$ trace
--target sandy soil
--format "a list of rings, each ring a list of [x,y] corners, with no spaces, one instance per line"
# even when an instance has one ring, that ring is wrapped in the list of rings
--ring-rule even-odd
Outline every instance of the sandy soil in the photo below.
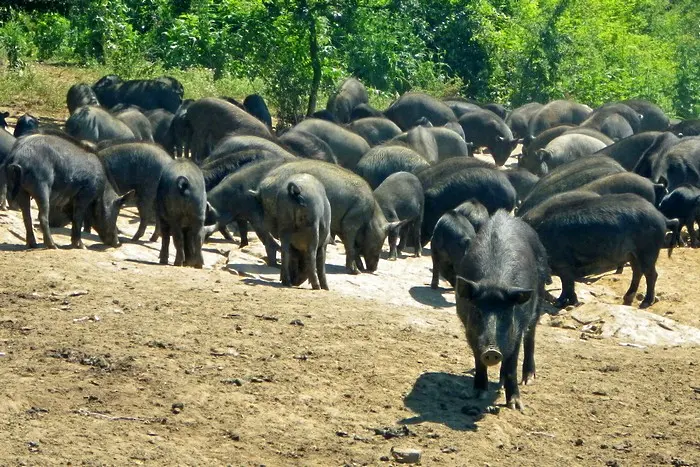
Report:
[[[619,305],[632,275],[627,267],[622,275],[604,274],[577,285],[583,306],[543,317],[537,339],[537,381],[521,389],[526,408],[523,413],[503,408],[504,398],[494,383],[492,401],[471,400],[473,359],[455,312],[453,290],[431,290],[429,249],[421,259],[405,255],[396,262],[382,261],[377,274],[345,275],[342,245],[328,247],[330,292],[279,286],[278,271],[263,264],[264,248],[255,240],[244,249],[215,237],[206,246],[204,271],[157,265],[159,243],[126,243],[119,249],[104,248],[94,235],[87,237],[88,250],[26,250],[20,213],[0,212],[0,465],[106,464],[197,465],[395,465],[391,449],[420,449],[422,465],[516,466],[607,465],[700,465],[700,315],[695,304],[700,301],[700,250],[682,249],[659,259],[658,302],[646,312]],[[137,217],[131,207],[119,219],[124,241],[137,229]],[[70,245],[67,229],[55,229],[58,246]],[[66,116],[46,114],[42,121],[58,121]],[[558,294],[556,280],[549,291]]]
[[[473,359],[455,312],[452,290],[430,291],[430,256],[381,262],[377,275],[344,275],[341,245],[329,247],[330,292],[278,286],[277,271],[263,266],[261,245],[255,241],[245,250],[216,238],[207,244],[204,271],[157,265],[158,243],[126,243],[119,249],[104,248],[89,235],[86,250],[25,250],[19,212],[0,212],[0,465],[102,464],[203,465],[393,465],[392,448],[421,450],[423,465],[559,466],[564,465],[700,465],[700,319],[698,315],[700,250],[676,249],[672,258],[660,257],[657,293],[660,299],[647,313],[619,305],[630,278],[629,268],[621,275],[606,274],[578,286],[585,305],[553,317],[545,316],[537,334],[537,382],[521,389],[526,407],[523,413],[503,408],[504,397],[493,384],[493,399],[481,404],[471,398]],[[125,241],[137,226],[132,208],[119,218]],[[57,245],[70,245],[66,229],[56,229]]]

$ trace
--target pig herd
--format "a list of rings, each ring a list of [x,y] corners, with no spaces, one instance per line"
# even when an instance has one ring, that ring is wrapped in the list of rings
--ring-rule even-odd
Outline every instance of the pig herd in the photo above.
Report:
[[[275,265],[280,252],[282,284],[299,285],[308,280],[314,289],[329,289],[325,271],[327,245],[337,238],[345,248],[347,273],[376,272],[387,236],[391,261],[408,247],[416,257],[430,241],[433,264],[432,288],[438,288],[441,276],[455,288],[458,312],[475,357],[475,392],[484,393],[488,386],[487,367],[499,364],[508,406],[521,409],[516,368],[522,341],[524,356],[521,381],[526,384],[535,377],[534,342],[541,298],[563,307],[578,303],[574,281],[591,274],[631,267],[633,278],[622,302],[633,304],[643,275],[647,286],[640,308],[654,304],[659,250],[685,244],[679,229],[686,225],[691,246],[699,245],[694,225],[700,213],[700,125],[697,120],[671,121],[657,105],[643,100],[614,101],[594,109],[572,101],[532,102],[510,111],[498,104],[478,104],[462,98],[438,99],[422,93],[406,93],[383,111],[371,107],[365,87],[357,79],[347,79],[329,99],[327,107],[285,131],[273,131],[271,115],[262,97],[254,93],[241,103],[229,97],[184,100],[184,87],[174,78],[124,81],[110,74],[93,85],[75,84],[66,94],[70,116],[62,130],[45,128],[30,114],[18,119],[14,136],[0,130],[0,207],[22,210],[28,247],[36,247],[29,201],[34,198],[45,247],[56,248],[50,228],[71,224],[71,246],[82,249],[81,232],[94,229],[105,244],[118,247],[117,215],[124,202],[135,203],[141,221],[132,240],[140,240],[149,225],[156,226],[150,240],[161,239],[160,263],[168,264],[170,240],[175,244],[175,265],[203,267],[202,245],[215,231],[232,241],[231,226],[236,226],[242,246],[247,245],[250,227],[265,246],[268,264]],[[554,274],[562,279],[562,293],[556,300],[544,290]],[[517,164],[502,168],[520,144]],[[481,150],[493,157],[493,163],[473,154]]]

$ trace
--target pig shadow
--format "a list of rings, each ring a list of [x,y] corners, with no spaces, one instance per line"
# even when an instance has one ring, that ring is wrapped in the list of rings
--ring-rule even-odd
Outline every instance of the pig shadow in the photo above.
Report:
[[[0,251],[18,251],[29,250],[25,244],[24,243],[20,244],[1,243],[3,244],[0,244]]]
[[[345,266],[343,265],[329,264],[327,262],[325,266],[326,274],[347,274],[349,275]]]
[[[226,269],[233,273],[233,272],[237,272],[241,275],[272,275],[279,276],[280,272],[280,267],[274,267],[264,264],[239,263],[230,263],[226,265]]]
[[[420,375],[409,394],[404,399],[404,405],[419,415],[397,421],[401,424],[417,424],[425,422],[439,423],[458,431],[475,431],[477,427],[476,423],[483,418],[487,407],[493,406],[498,395],[497,391],[499,387],[497,383],[489,383],[489,392],[485,399],[472,399],[473,377],[469,375],[458,375],[441,372],[428,372]]]
[[[409,293],[414,300],[422,304],[439,308],[446,308],[453,307],[456,305],[448,301],[443,297],[442,293],[445,289],[437,289],[435,290],[428,286],[415,286],[409,289]]]
[[[242,279],[243,283],[250,286],[254,286],[261,285],[269,287],[278,288],[298,288],[296,287],[283,286],[281,282],[278,278],[274,280],[269,280],[259,279],[248,277]]]

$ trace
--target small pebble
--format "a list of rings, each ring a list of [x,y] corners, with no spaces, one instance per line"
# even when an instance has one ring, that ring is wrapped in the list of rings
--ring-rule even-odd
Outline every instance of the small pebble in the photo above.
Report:
[[[184,403],[180,402],[175,402],[177,403],[173,403],[171,409],[172,413],[177,414],[178,414],[184,410]]]
[[[399,463],[412,464],[419,463],[421,459],[422,452],[417,449],[408,449],[398,448],[392,447],[391,453],[395,461]]]

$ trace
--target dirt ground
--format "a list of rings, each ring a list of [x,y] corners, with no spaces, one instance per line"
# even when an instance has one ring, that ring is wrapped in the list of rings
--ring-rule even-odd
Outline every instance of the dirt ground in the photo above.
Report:
[[[59,250],[26,250],[20,213],[0,210],[0,465],[108,464],[288,466],[395,465],[392,449],[420,449],[422,465],[506,466],[566,466],[700,465],[700,287],[700,250],[679,249],[659,260],[658,302],[647,311],[619,305],[632,275],[627,267],[622,275],[605,274],[576,285],[584,305],[543,318],[537,335],[537,380],[521,390],[526,409],[521,413],[503,407],[504,398],[494,383],[492,401],[471,400],[473,359],[456,314],[452,289],[431,290],[429,249],[421,259],[405,255],[396,262],[382,261],[377,274],[345,275],[342,245],[328,247],[329,292],[279,286],[277,270],[264,266],[262,246],[255,240],[244,250],[215,236],[205,247],[205,270],[158,266],[159,243],[127,242],[138,224],[132,207],[120,216],[123,244],[119,249],[104,248],[93,234],[86,237],[87,250],[70,250],[67,229],[55,229]],[[557,295],[557,281],[549,290]]]
[[[609,274],[578,286],[585,305],[553,317],[545,316],[538,332],[536,357],[538,368],[536,384],[521,388],[526,408],[522,413],[502,407],[504,398],[493,384],[493,400],[481,404],[471,398],[473,359],[454,311],[452,290],[430,291],[430,257],[382,261],[377,275],[349,276],[343,273],[342,246],[329,247],[330,292],[278,286],[276,272],[261,264],[262,249],[256,240],[246,249],[215,239],[207,245],[204,271],[157,265],[158,243],[126,243],[119,249],[104,248],[88,235],[88,250],[24,250],[20,214],[0,211],[0,465],[103,464],[212,465],[393,465],[392,448],[421,450],[423,465],[557,466],[564,465],[700,465],[700,321],[695,304],[700,300],[697,271],[700,250],[681,249],[659,260],[658,302],[647,313],[619,304],[630,277],[628,269],[620,276]],[[125,241],[136,229],[134,210],[128,208],[119,219]],[[612,334],[604,327],[615,320],[604,313],[621,309],[628,313]],[[642,323],[620,338],[620,330],[633,321],[631,317],[665,317]],[[56,244],[69,245],[67,229],[57,229]]]

